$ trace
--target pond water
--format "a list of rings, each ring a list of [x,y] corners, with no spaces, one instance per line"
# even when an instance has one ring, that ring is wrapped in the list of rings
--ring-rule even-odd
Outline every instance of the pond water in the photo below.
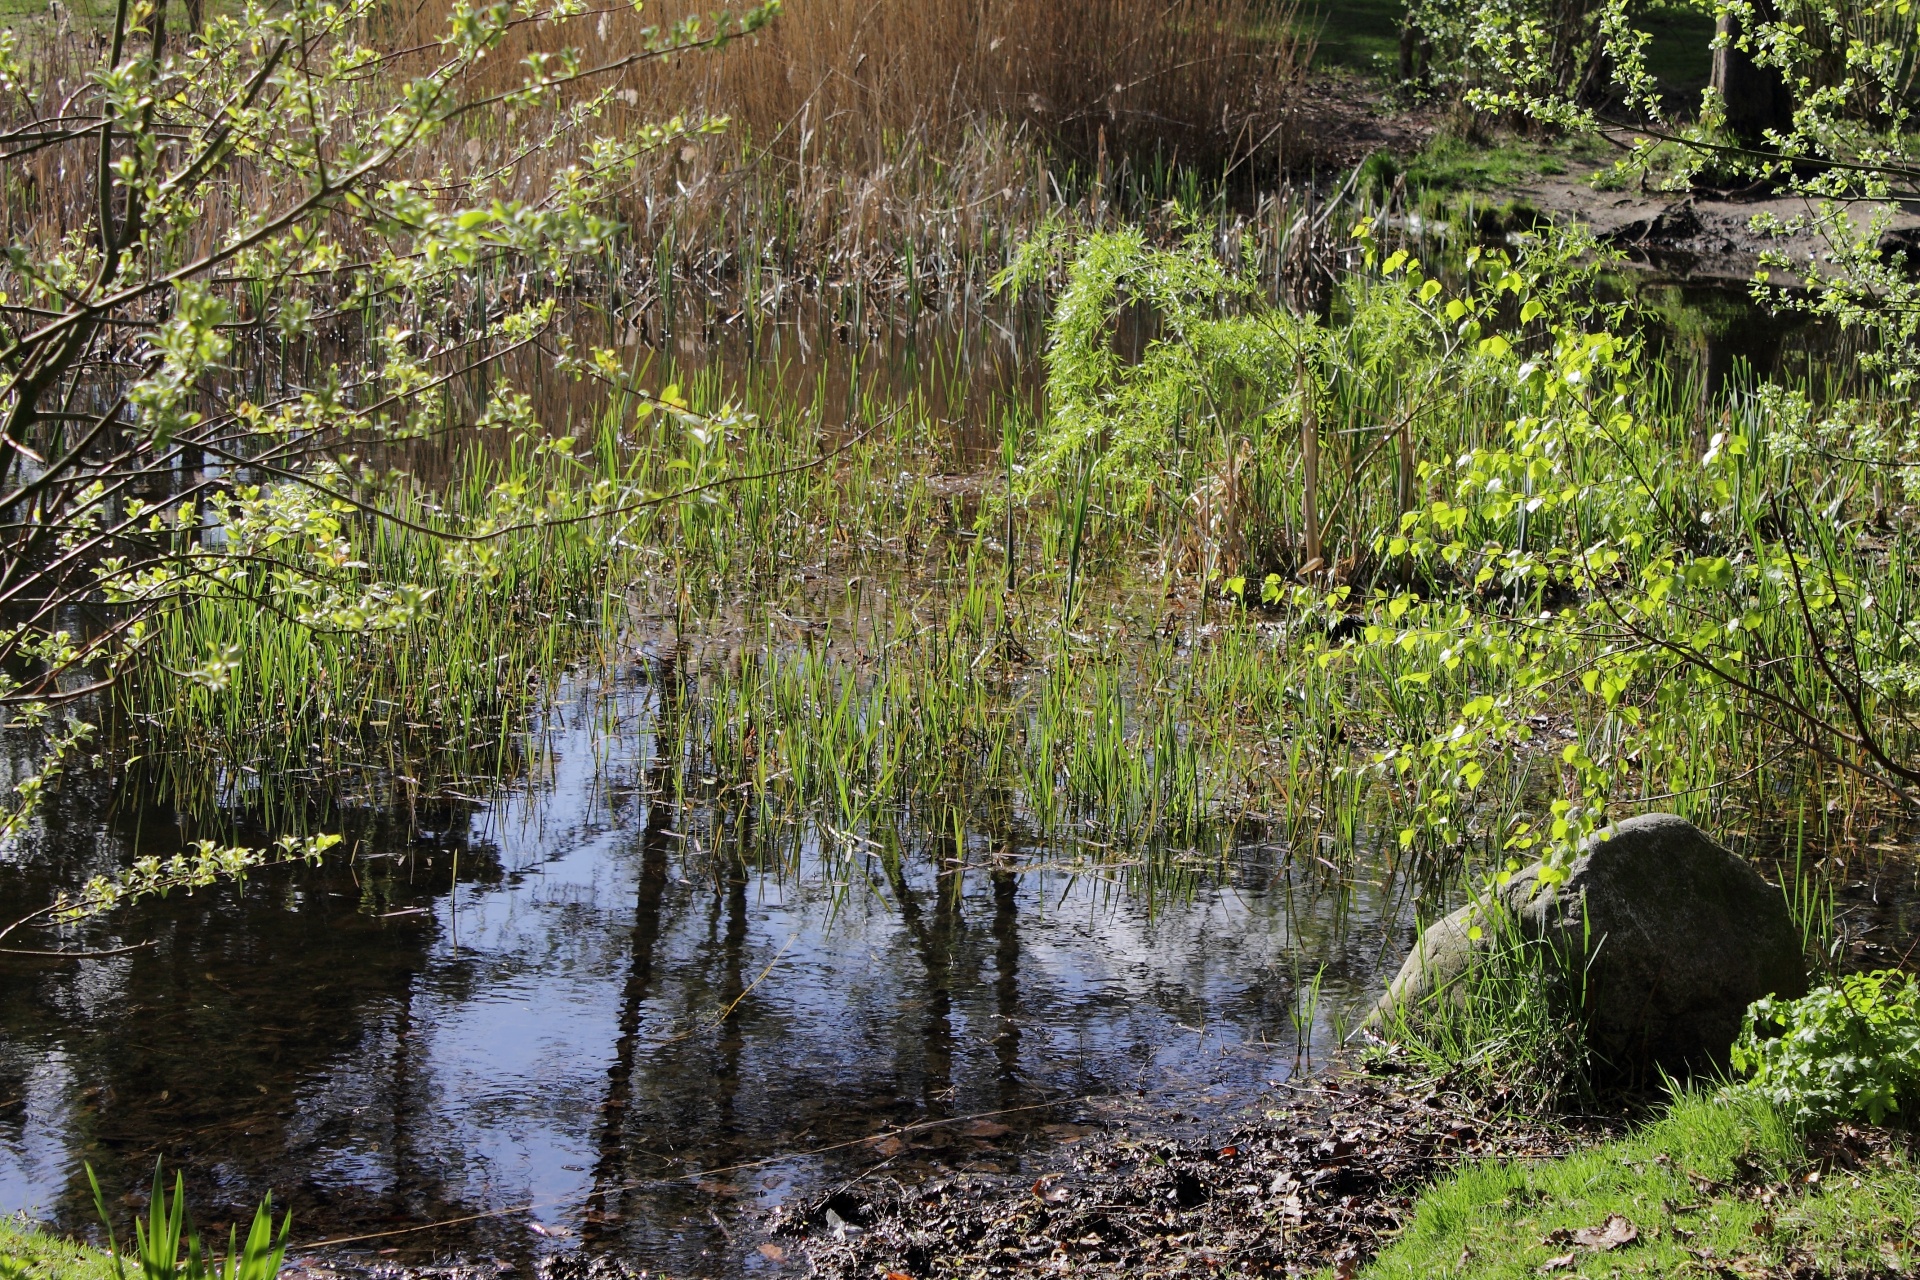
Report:
[[[0,1002],[0,1203],[84,1231],[94,1218],[81,1161],[99,1170],[117,1209],[138,1200],[156,1155],[184,1168],[203,1222],[235,1217],[267,1190],[294,1209],[302,1244],[456,1219],[449,1227],[328,1247],[325,1257],[419,1261],[444,1254],[511,1259],[584,1241],[673,1274],[728,1274],[769,1262],[753,1249],[753,1214],[881,1163],[891,1170],[1010,1166],[1026,1152],[1143,1111],[1203,1121],[1295,1071],[1312,975],[1325,967],[1312,1047],[1331,1048],[1336,1010],[1367,996],[1406,943],[1413,906],[1391,880],[1324,883],[1266,845],[1242,848],[1231,872],[1169,895],[1126,890],[1108,870],[1074,872],[981,832],[922,832],[893,879],[877,855],[828,855],[811,833],[776,868],[721,851],[738,835],[654,796],[646,664],[623,685],[564,703],[542,734],[533,780],[388,845],[371,836],[351,864],[135,908],[116,930],[154,945],[128,954],[50,964],[13,961]],[[58,823],[7,884],[0,912],[24,913],[71,871],[76,850],[105,863],[163,846],[170,822],[111,815]]]
[[[805,829],[753,831],[728,809],[671,800],[653,732],[662,665],[636,650],[608,682],[574,684],[530,739],[524,779],[372,823],[349,860],[132,908],[113,918],[114,940],[149,944],[122,954],[54,962],[0,956],[0,1213],[24,1210],[76,1233],[94,1229],[88,1164],[124,1224],[159,1158],[184,1170],[200,1222],[222,1228],[268,1192],[295,1212],[295,1256],[368,1265],[455,1257],[525,1265],[554,1249],[614,1249],[636,1266],[692,1277],[781,1270],[756,1248],[758,1215],[871,1170],[1008,1169],[1099,1128],[1137,1122],[1205,1124],[1328,1054],[1398,962],[1434,889],[1398,880],[1385,857],[1330,876],[1311,854],[1244,832],[1221,869],[1164,883],[1071,845],[903,817],[891,848]],[[0,871],[0,921],[17,918],[88,875],[179,848],[184,819],[134,805],[109,777],[78,773]],[[959,369],[933,410],[1007,394],[1033,393],[1031,349],[1002,338],[912,367]],[[1708,385],[1741,357],[1771,368],[1792,345],[1778,326],[1738,326],[1715,315],[1695,332],[1676,326],[1677,349],[1697,349]],[[1879,879],[1856,882],[1891,937],[1911,935],[1913,893],[1882,895]],[[799,380],[839,377],[831,334],[793,364]],[[952,424],[957,455],[979,448],[979,422]],[[899,394],[897,362],[881,362],[880,394]],[[767,360],[751,343],[728,359]]]

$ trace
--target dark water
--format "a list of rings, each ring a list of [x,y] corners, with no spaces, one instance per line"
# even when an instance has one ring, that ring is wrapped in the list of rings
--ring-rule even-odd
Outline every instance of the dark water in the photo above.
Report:
[[[884,1162],[888,1170],[999,1167],[1128,1114],[1205,1119],[1297,1069],[1295,1023],[1313,973],[1326,966],[1312,1037],[1323,1054],[1334,1040],[1336,1011],[1366,999],[1406,941],[1413,908],[1387,880],[1325,884],[1268,846],[1243,849],[1232,872],[1169,895],[1122,887],[1119,873],[1063,870],[1049,849],[1013,847],[1002,832],[921,833],[890,875],[881,856],[800,830],[765,841],[652,795],[651,688],[640,678],[613,695],[575,700],[542,735],[534,780],[403,842],[364,841],[352,862],[139,907],[112,921],[119,938],[154,943],[129,955],[61,962],[6,960],[0,1004],[0,1205],[83,1231],[93,1220],[81,1162],[96,1166],[119,1213],[131,1213],[156,1155],[184,1168],[202,1221],[225,1222],[269,1190],[294,1210],[303,1255],[314,1241],[484,1215],[450,1227],[330,1247],[322,1256],[418,1261],[448,1254],[509,1259],[585,1244],[673,1274],[727,1274],[773,1264],[754,1250],[756,1213]],[[69,796],[5,878],[0,915],[21,915],[79,867],[165,848],[171,823],[99,816],[85,794]],[[859,1143],[909,1124],[957,1118],[878,1149]]]

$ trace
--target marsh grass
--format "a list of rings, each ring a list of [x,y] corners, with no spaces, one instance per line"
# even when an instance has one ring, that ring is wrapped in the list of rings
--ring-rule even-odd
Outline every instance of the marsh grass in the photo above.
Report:
[[[992,815],[996,828],[1092,838],[1163,867],[1220,858],[1236,831],[1275,833],[1306,863],[1403,858],[1392,839],[1421,805],[1421,780],[1378,767],[1379,751],[1444,729],[1446,706],[1513,678],[1498,662],[1473,658],[1425,685],[1409,679],[1417,656],[1391,640],[1386,602],[1353,591],[1376,568],[1368,550],[1402,503],[1393,469],[1363,465],[1365,427],[1391,414],[1401,351],[1354,340],[1383,376],[1336,383],[1325,409],[1329,540],[1349,579],[1269,604],[1226,590],[1226,577],[1298,568],[1299,487],[1276,443],[1248,471],[1235,549],[1178,553],[1208,534],[1191,504],[1169,500],[1128,516],[1122,487],[1080,471],[1016,496],[1040,429],[1030,390],[977,377],[982,355],[927,341],[904,377],[883,367],[881,343],[843,343],[824,314],[819,342],[852,372],[790,362],[770,329],[747,343],[759,358],[676,370],[639,343],[621,388],[549,378],[545,419],[579,424],[566,451],[499,431],[411,462],[409,510],[425,525],[471,527],[491,486],[507,479],[563,514],[610,492],[656,493],[723,482],[693,498],[619,518],[547,524],[498,540],[487,576],[451,573],[446,544],[395,525],[348,521],[361,576],[437,592],[429,621],[397,631],[335,637],[261,611],[254,595],[187,602],[171,616],[126,703],[128,751],[183,808],[295,812],[318,797],[389,808],[524,772],[523,732],[569,671],[590,682],[648,652],[681,651],[675,695],[651,713],[677,792],[745,797],[762,817],[858,834],[957,808]],[[1764,726],[1732,718],[1691,722],[1686,688],[1652,693],[1672,733],[1633,780],[1635,789],[1727,832],[1801,817],[1816,827],[1873,802],[1856,784],[1780,757]],[[1500,757],[1452,826],[1462,838],[1407,849],[1409,864],[1447,871],[1499,862],[1516,823],[1537,822],[1562,784],[1555,758],[1568,735],[1605,734],[1605,716],[1574,685],[1554,707],[1545,743]],[[1495,406],[1466,394],[1463,410],[1419,417],[1418,455],[1447,457],[1472,447]],[[1684,452],[1697,432],[1697,391],[1654,365],[1646,387],[1664,442]],[[1166,491],[1212,483],[1219,438],[1196,433],[1186,453],[1166,460]],[[221,683],[193,677],[236,646],[250,658]],[[639,412],[646,399],[675,388],[693,416]]]
[[[588,96],[602,95],[596,129],[614,136],[669,118],[728,120],[726,131],[651,152],[608,212],[630,228],[619,261],[608,265],[626,295],[669,305],[677,277],[802,292],[822,278],[864,277],[920,299],[968,291],[999,267],[1021,238],[1062,207],[1135,217],[1234,175],[1242,190],[1312,166],[1314,148],[1294,131],[1295,100],[1312,46],[1289,6],[1256,0],[990,0],[793,0],[772,27],[751,40],[602,77],[559,100],[470,115],[423,152],[409,175],[445,185],[446,199],[470,198],[482,188],[505,199],[539,200],[582,158],[579,145],[520,146]],[[500,92],[517,84],[530,50],[573,45],[590,66],[616,62],[640,49],[653,31],[711,8],[670,0],[638,14],[624,4],[595,9],[566,28],[526,33],[467,79],[467,92]],[[0,236],[55,241],[88,225],[94,203],[83,174],[41,153],[0,174]],[[83,90],[99,56],[96,19],[64,10],[19,26],[35,80],[0,109],[0,127],[16,122],[21,102],[47,107]],[[440,46],[447,5],[397,7],[374,20],[364,37],[396,52],[381,73],[402,77]],[[241,165],[205,219],[208,237],[273,196]],[[178,47],[187,24],[176,10],[171,27]]]
[[[1438,986],[1416,1005],[1396,1005],[1377,1030],[1420,1067],[1437,1074],[1448,1074],[1488,1093],[1502,1091],[1533,1108],[1563,1107],[1593,1095],[1596,1063],[1588,1046],[1583,1012],[1587,953],[1574,954],[1547,942],[1527,937],[1514,915],[1494,896],[1479,897],[1477,960],[1450,983]]]

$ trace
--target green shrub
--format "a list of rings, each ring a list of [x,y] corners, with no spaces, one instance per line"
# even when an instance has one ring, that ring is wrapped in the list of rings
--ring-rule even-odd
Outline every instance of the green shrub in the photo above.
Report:
[[[1897,970],[1851,975],[1796,1000],[1761,999],[1753,1004],[1730,1057],[1735,1071],[1749,1078],[1739,1088],[1763,1095],[1795,1122],[1803,1125],[1829,1119],[1862,1117],[1878,1125],[1897,1113],[1910,1127],[1920,1106],[1920,982]]]

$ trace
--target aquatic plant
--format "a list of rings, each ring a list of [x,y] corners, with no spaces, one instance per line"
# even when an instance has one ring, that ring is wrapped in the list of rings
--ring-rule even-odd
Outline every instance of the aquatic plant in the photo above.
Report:
[[[276,1233],[271,1214],[271,1196],[264,1198],[256,1210],[244,1242],[239,1239],[237,1225],[230,1232],[227,1253],[216,1260],[194,1230],[186,1211],[184,1176],[176,1172],[172,1194],[168,1195],[160,1162],[156,1161],[146,1221],[135,1220],[134,1254],[142,1280],[270,1280],[278,1274],[288,1247],[292,1213],[284,1214]],[[87,1173],[96,1209],[108,1236],[108,1251],[117,1280],[127,1280],[127,1273],[98,1180],[89,1165]]]

